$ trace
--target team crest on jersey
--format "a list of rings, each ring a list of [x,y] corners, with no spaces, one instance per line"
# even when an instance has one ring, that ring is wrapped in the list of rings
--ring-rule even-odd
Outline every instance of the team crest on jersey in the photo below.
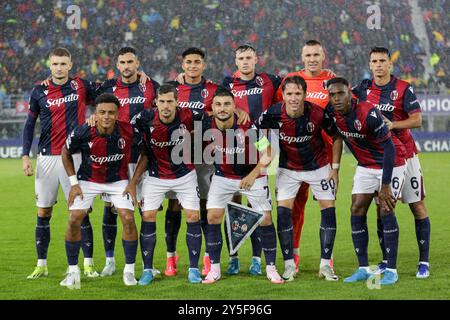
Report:
[[[255,82],[256,80],[256,82],[261,88],[264,84],[264,80],[259,76],[257,76]]]
[[[76,91],[77,89],[78,91],[79,86],[77,81],[73,80],[72,80],[70,84],[71,88]]]
[[[120,149],[124,149],[126,144],[125,140],[122,138],[121,137],[118,141],[118,148]]]
[[[146,89],[146,85],[141,83],[140,82],[139,87],[140,91],[143,93],[145,93]]]
[[[179,130],[181,134],[185,134],[187,131],[186,125],[184,124],[180,124],[179,126]]]
[[[207,89],[202,89],[201,94],[201,96],[205,99],[208,97],[209,93]]]
[[[308,122],[306,127],[308,132],[311,133],[313,132],[315,127],[313,123],[312,122]]]
[[[362,129],[362,125],[360,121],[357,119],[354,121],[354,126],[357,131],[360,131]]]
[[[397,90],[393,90],[390,94],[390,99],[394,101],[398,98],[398,94]]]

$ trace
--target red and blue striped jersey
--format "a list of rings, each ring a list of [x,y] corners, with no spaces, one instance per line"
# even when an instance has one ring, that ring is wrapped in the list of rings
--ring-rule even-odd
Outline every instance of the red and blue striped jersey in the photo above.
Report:
[[[357,160],[359,166],[376,169],[382,169],[383,165],[384,149],[381,143],[391,138],[396,146],[397,145],[394,141],[395,137],[390,133],[388,128],[385,124],[381,113],[376,107],[369,103],[352,99],[350,111],[344,115],[335,111],[331,105],[328,105],[326,109],[327,116],[334,119],[334,125],[330,131],[335,133],[339,133],[343,138],[347,146]],[[400,166],[405,164],[405,148],[401,143],[395,151],[395,166]]]
[[[252,79],[247,81],[243,80],[238,77],[226,77],[223,81],[222,85],[231,90],[234,96],[234,100],[237,108],[241,109],[248,113],[252,122],[256,121],[262,113],[274,104],[276,92],[281,82],[281,78],[280,77],[265,73],[259,73]]]
[[[304,112],[300,117],[292,118],[286,113],[286,105],[282,103],[275,104],[263,113],[258,120],[258,127],[265,129],[277,129],[276,134],[278,135],[280,150],[279,167],[291,170],[302,171],[310,171],[319,169],[329,163],[325,146],[321,133],[322,129],[329,131],[332,126],[332,120],[326,116],[323,109],[319,106],[305,100],[304,107]]]
[[[360,99],[373,104],[380,110],[383,115],[391,121],[401,121],[407,119],[410,115],[417,112],[421,112],[420,104],[410,84],[391,75],[391,81],[383,86],[377,86],[373,80],[367,79],[363,80],[360,84],[352,88],[353,93]],[[401,143],[406,147],[406,157],[411,158],[414,154],[418,153],[413,136],[412,135],[410,129],[394,129],[393,134],[400,139],[397,141]],[[397,150],[399,145],[395,144]]]
[[[34,119],[32,125],[32,130],[24,133],[24,139],[23,144],[24,154],[28,154],[31,146],[35,121],[39,116],[41,127],[41,132],[39,140],[39,152],[43,155],[59,155],[66,139],[72,130],[77,126],[84,123],[86,118],[86,105],[92,103],[95,98],[95,91],[96,87],[95,83],[77,77],[68,79],[64,85],[55,85],[51,80],[47,88],[45,85],[39,85],[34,88],[31,93],[29,107],[29,118]],[[31,139],[27,136],[31,134]]]
[[[260,157],[257,149],[255,145],[264,136],[258,136],[259,133],[255,125],[249,121],[243,124],[237,125],[237,117],[235,114],[232,128],[224,130],[220,130],[217,126],[213,116],[205,118],[202,123],[202,129],[205,139],[210,141],[205,147],[204,153],[210,156],[214,159],[215,173],[216,175],[232,179],[242,179],[248,175],[256,166]]]
[[[194,128],[194,121],[203,119],[203,110],[198,111],[193,109],[185,108],[177,108],[175,119],[171,123],[167,124],[161,122],[158,109],[154,108],[149,110],[144,110],[135,116],[132,121],[132,125],[139,134],[143,142],[143,146],[149,158],[149,166],[148,171],[150,176],[165,179],[174,179],[182,177],[192,171],[194,167],[190,160],[190,156],[183,153],[185,151],[191,152],[191,137],[190,133]]]
[[[212,111],[212,103],[213,97],[218,87],[217,84],[206,81],[203,77],[199,84],[193,85],[185,83],[186,84],[181,84],[175,81],[168,82],[177,88],[178,93],[178,106],[181,108],[185,108],[194,109],[198,111],[203,111],[208,112]]]
[[[81,180],[99,183],[108,183],[123,180],[128,180],[128,164],[130,163],[131,149],[133,141],[133,129],[130,123],[121,122],[117,121],[115,125],[112,135],[101,135],[98,131],[96,127],[90,127],[86,124],[76,127],[69,136],[66,141],[66,147],[71,154],[76,153],[81,151],[82,161],[77,174],[78,179]]]
[[[137,114],[143,110],[152,108],[154,104],[154,100],[156,96],[156,91],[159,87],[159,83],[151,79],[148,79],[145,84],[141,84],[138,79],[135,83],[127,84],[123,83],[120,78],[107,80],[101,84],[96,93],[99,95],[105,92],[114,94],[118,99],[120,103],[119,114],[118,120],[129,123],[133,118]],[[131,163],[136,163],[140,154],[139,143],[139,135],[135,134],[132,148]]]

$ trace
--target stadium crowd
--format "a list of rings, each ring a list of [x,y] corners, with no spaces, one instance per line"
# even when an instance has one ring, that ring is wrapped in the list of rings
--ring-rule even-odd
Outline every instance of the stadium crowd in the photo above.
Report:
[[[216,0],[194,1],[157,1],[141,0],[137,2],[80,0],[74,2],[81,10],[80,30],[67,29],[67,20],[73,13],[65,12],[74,1],[59,1],[28,0],[5,3],[0,13],[0,24],[2,28],[0,35],[0,99],[7,94],[28,93],[36,81],[48,77],[48,54],[55,45],[67,47],[74,53],[74,72],[87,79],[100,81],[115,76],[114,53],[123,45],[133,45],[141,54],[141,60],[144,70],[159,82],[171,79],[179,72],[180,49],[194,45],[206,49],[208,62],[207,77],[217,81],[234,72],[234,49],[241,43],[248,43],[256,47],[260,55],[259,65],[262,70],[282,75],[301,66],[299,49],[303,42],[311,38],[317,39],[326,45],[327,57],[325,66],[340,74],[345,74],[352,83],[370,76],[365,53],[374,44],[383,45],[392,49],[395,74],[411,82],[418,88],[426,88],[422,58],[425,52],[422,43],[414,34],[409,1],[381,1],[381,29],[369,30],[366,23],[369,15],[366,8],[371,4],[340,0],[319,2],[310,0],[302,1],[301,5],[290,1],[273,1],[235,0],[224,2]],[[431,82],[444,82],[449,87],[446,71],[449,67],[448,54],[448,40],[445,33],[449,30],[445,12],[449,12],[449,2],[442,1],[419,1],[431,46],[432,55],[429,62],[435,68]]]

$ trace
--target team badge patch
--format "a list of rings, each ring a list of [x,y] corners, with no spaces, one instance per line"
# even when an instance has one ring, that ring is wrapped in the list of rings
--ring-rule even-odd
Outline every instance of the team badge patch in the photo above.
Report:
[[[146,89],[146,88],[145,84],[140,83],[139,86],[140,91],[143,93],[145,93]]]
[[[360,121],[359,120],[355,120],[354,122],[354,126],[357,131],[360,131],[362,129],[362,125]]]
[[[263,218],[263,214],[255,210],[245,206],[243,206],[233,202],[229,202],[227,205],[225,214],[227,226],[227,236],[229,240],[230,246],[230,254],[237,252],[239,248],[245,241],[254,231],[258,227],[261,222]]]
[[[119,149],[124,149],[126,144],[125,140],[122,138],[121,137],[118,141],[118,145]]]
[[[395,101],[398,97],[398,93],[397,90],[393,90],[390,94],[390,96],[391,100]]]
[[[259,76],[257,76],[255,82],[256,80],[256,82],[261,88],[264,84],[264,80]]]
[[[202,89],[201,94],[201,96],[205,99],[208,97],[209,93],[207,89]]]
[[[307,128],[306,126],[308,132],[311,133],[313,132],[315,127],[313,123],[312,122],[308,122],[307,124]]]
[[[77,82],[74,80],[72,80],[70,84],[71,88],[76,91],[77,89],[78,91],[79,86]]]

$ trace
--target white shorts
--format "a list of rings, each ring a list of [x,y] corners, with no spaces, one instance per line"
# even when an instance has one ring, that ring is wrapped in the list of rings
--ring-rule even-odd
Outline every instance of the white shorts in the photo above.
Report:
[[[272,211],[271,194],[268,185],[267,177],[261,177],[256,179],[255,182],[250,190],[244,190],[239,188],[241,180],[227,178],[216,175],[213,175],[207,202],[207,209],[218,208],[225,208],[227,203],[231,201],[236,192],[246,196],[253,209],[254,209],[263,213],[267,211]]]
[[[123,196],[123,192],[128,184],[128,180],[123,180],[115,182],[107,183],[98,183],[80,180],[79,182],[83,195],[83,199],[76,197],[73,204],[68,210],[81,210],[88,209],[91,207],[96,196],[99,195],[105,194],[110,197],[110,199],[115,208],[122,209],[126,209],[134,211],[134,206],[131,197],[128,195]]]
[[[62,157],[59,155],[38,155],[36,164],[35,187],[36,206],[40,208],[48,208],[54,206],[57,201],[58,191],[60,184],[67,201],[70,190],[70,183],[62,162]],[[75,172],[77,172],[81,163],[81,154],[73,154],[72,157],[73,157]]]
[[[199,202],[199,193],[196,172],[194,170],[182,177],[175,179],[164,179],[148,176],[143,180],[142,196],[142,200],[141,202],[143,211],[158,210],[165,197],[166,193],[173,191],[184,209],[193,210],[199,210],[200,207]]]
[[[145,171],[139,180],[136,189],[136,195],[138,203],[140,203],[142,199],[142,189],[143,181],[148,174],[148,172],[146,169]],[[128,166],[128,176],[130,181],[132,178],[136,169],[137,164],[135,163],[129,163]],[[107,194],[103,194],[101,197],[102,200],[106,202],[111,202],[110,198]]]
[[[295,198],[300,187],[303,182],[309,184],[316,200],[335,200],[335,184],[333,180],[327,181],[332,167],[328,164],[316,170],[306,171],[296,171],[283,168],[279,168],[277,175],[276,186],[277,186],[276,193],[278,201],[286,200]]]
[[[421,167],[418,156],[416,154],[411,158],[407,159],[407,167],[405,175],[405,183],[401,194],[402,202],[407,204],[418,202],[424,199],[426,195],[424,182]]]
[[[381,186],[383,170],[381,169],[375,169],[357,166],[354,177],[353,182],[352,194],[371,194],[379,191]],[[394,167],[393,170],[391,184],[391,189],[393,194],[395,198],[399,198],[403,187],[406,168],[406,165]]]

